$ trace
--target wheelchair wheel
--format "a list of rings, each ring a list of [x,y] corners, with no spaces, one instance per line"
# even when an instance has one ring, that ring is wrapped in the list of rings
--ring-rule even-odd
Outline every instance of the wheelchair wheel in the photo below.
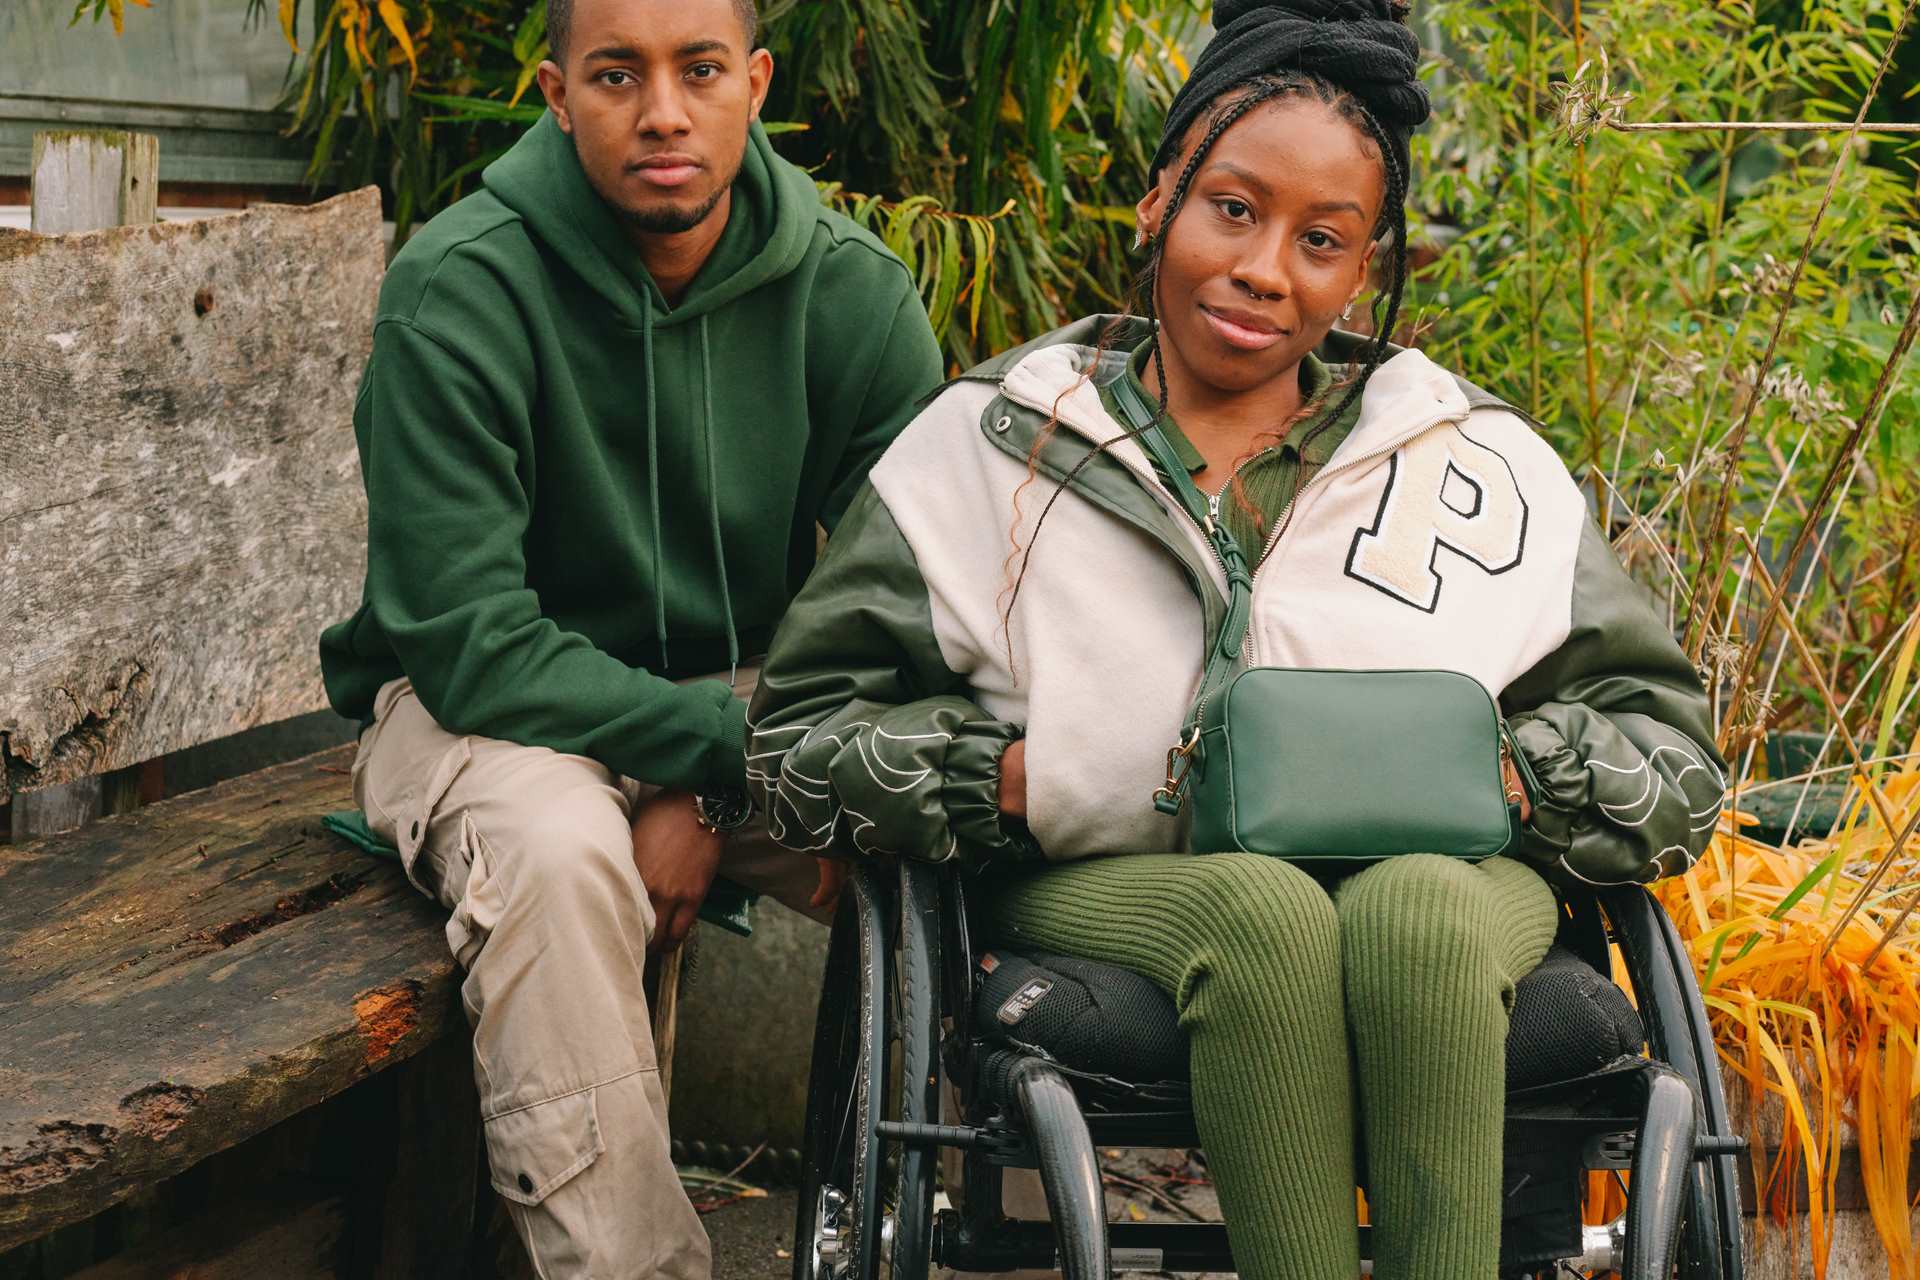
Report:
[[[877,1127],[891,1109],[908,1121],[927,1122],[937,1074],[930,1047],[938,1026],[937,970],[931,974],[923,931],[909,925],[899,958],[894,953],[898,901],[921,902],[921,882],[911,875],[904,895],[893,894],[872,869],[861,865],[849,879],[834,925],[822,985],[810,1075],[794,1248],[793,1280],[924,1280],[930,1269],[933,1151],[919,1147],[888,1148]],[[912,1091],[900,1088],[901,1077],[927,1083]],[[922,919],[935,917],[929,904]]]

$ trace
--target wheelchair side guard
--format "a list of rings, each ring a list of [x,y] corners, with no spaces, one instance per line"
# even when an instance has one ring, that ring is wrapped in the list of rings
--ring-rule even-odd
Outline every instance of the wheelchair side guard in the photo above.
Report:
[[[1693,1172],[1698,1106],[1694,1091],[1683,1077],[1654,1063],[1641,1074],[1645,1092],[1643,1116],[1632,1159],[1633,1194],[1629,1199],[1623,1257],[1618,1263],[1622,1280],[1664,1280],[1671,1275]]]
[[[1032,1134],[1050,1216],[1056,1230],[1059,1264],[1064,1280],[1105,1280],[1111,1274],[1102,1176],[1091,1137],[1072,1086],[1051,1065],[1029,1057],[1017,1068],[1013,1084],[1016,1098]]]

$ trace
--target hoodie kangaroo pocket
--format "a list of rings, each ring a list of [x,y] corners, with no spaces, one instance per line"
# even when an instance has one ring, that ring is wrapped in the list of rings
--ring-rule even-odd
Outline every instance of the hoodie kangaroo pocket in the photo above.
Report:
[[[491,1172],[491,1185],[505,1198],[525,1206],[535,1206],[594,1163],[606,1148],[598,1121],[593,1087],[496,1116],[484,1122]]]

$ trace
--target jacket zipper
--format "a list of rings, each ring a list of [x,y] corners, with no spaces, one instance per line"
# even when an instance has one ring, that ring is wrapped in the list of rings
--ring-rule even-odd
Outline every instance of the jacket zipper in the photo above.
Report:
[[[1248,565],[1249,577],[1255,577],[1284,534],[1301,497],[1324,480],[1391,453],[1442,422],[1462,420],[1473,411],[1470,404],[1464,414],[1445,412],[1433,416],[1365,453],[1319,472],[1304,484],[1297,487],[1294,496],[1282,510],[1258,558]],[[1247,463],[1243,463],[1230,474],[1229,484],[1209,498],[1207,521],[1198,520],[1180,501],[1170,504],[1198,528],[1209,553],[1225,578],[1227,572],[1224,559],[1214,545],[1208,524],[1218,519],[1219,502],[1232,480]],[[1241,654],[1243,661],[1252,666],[1253,629],[1250,618],[1247,634],[1242,643]],[[1008,399],[1036,412],[1048,412],[1045,406],[1037,406],[1017,395],[1008,394]],[[1066,418],[1061,418],[1060,424],[1097,443],[1091,435]],[[1198,709],[1203,713],[1206,705],[1203,700]]]
[[[1257,559],[1249,567],[1249,577],[1257,580],[1258,571],[1276,547],[1290,523],[1291,517],[1300,500],[1310,489],[1324,480],[1393,452],[1442,422],[1457,420],[1447,415],[1440,415],[1427,420],[1420,425],[1363,454],[1344,461],[1338,466],[1321,470],[1305,483],[1296,487],[1295,493],[1275,520],[1274,526]],[[1250,599],[1248,628],[1240,649],[1241,661],[1248,667],[1254,666],[1253,649],[1254,628],[1252,623]],[[1196,706],[1194,721],[1196,728],[1203,719],[1210,694]]]

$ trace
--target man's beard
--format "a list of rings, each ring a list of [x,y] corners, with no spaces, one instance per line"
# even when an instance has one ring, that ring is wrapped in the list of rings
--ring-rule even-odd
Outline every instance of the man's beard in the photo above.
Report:
[[[667,203],[643,208],[621,208],[617,211],[627,223],[642,232],[653,234],[677,234],[691,230],[705,221],[731,189],[744,163],[744,144],[741,153],[734,161],[724,180],[717,185],[711,194],[695,206],[687,207]]]
[[[620,209],[619,213],[628,224],[643,232],[655,234],[675,234],[688,231],[703,223],[730,189],[732,178],[717,187],[708,197],[692,208],[676,206],[670,204],[641,209]]]

